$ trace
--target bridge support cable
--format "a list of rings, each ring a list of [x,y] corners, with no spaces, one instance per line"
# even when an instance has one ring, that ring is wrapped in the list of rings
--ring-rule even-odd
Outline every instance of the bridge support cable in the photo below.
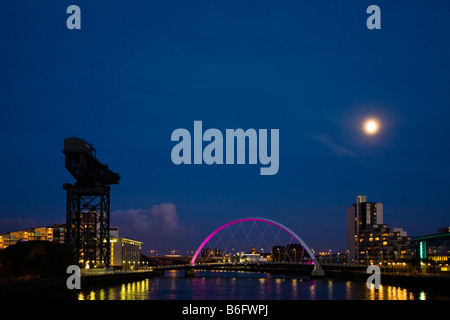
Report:
[[[269,225],[270,224],[265,224],[265,227],[263,232],[261,234],[261,232],[258,226],[256,224],[256,227],[261,235],[260,239],[256,246],[256,247],[260,247],[261,240],[264,240],[264,241],[267,247],[267,242],[264,239],[264,235]]]
[[[267,250],[265,254],[271,253],[273,258],[275,259],[274,249],[276,244],[280,242],[280,234],[282,230],[291,237],[284,243],[289,242],[286,248],[280,245],[279,248],[283,249],[283,259],[281,259],[281,250],[278,251],[278,261],[285,261],[287,259],[296,264],[298,255],[297,250],[302,249],[298,263],[303,263],[304,254],[305,250],[314,265],[313,275],[323,277],[324,273],[318,261],[310,249],[302,239],[297,234],[287,227],[279,223],[269,219],[254,217],[235,220],[225,224],[218,228],[208,235],[198,248],[191,260],[191,265],[195,265],[196,260],[201,253],[203,248],[208,244],[213,237],[217,235],[218,239],[215,244],[217,246],[220,242],[223,246],[225,243],[223,238],[228,231],[231,235],[231,238],[228,242],[227,246],[224,246],[222,253],[226,256],[229,251],[231,257],[231,252],[229,246],[232,242],[236,244],[239,251],[238,253],[243,252],[242,250],[247,243],[252,247],[252,251],[259,247],[262,242],[265,243]],[[276,238],[270,247],[266,240],[267,234],[268,227]],[[239,243],[236,239],[238,230],[242,230],[243,234],[244,242]],[[258,230],[259,238],[252,242],[251,236],[254,230]],[[242,224],[245,222],[252,222],[251,226],[247,232]],[[266,223],[263,231],[258,227],[257,223]],[[211,256],[211,250],[210,253],[205,255],[206,259]],[[294,244],[292,240],[296,240],[300,244]],[[291,256],[293,251],[294,259]],[[279,229],[274,231],[273,228]]]

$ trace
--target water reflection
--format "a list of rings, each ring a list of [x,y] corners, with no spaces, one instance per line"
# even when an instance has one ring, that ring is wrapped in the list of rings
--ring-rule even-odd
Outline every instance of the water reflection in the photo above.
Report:
[[[105,287],[97,289],[92,290],[87,292],[80,292],[78,295],[78,300],[147,300],[148,296],[147,295],[149,289],[149,285],[150,279],[140,281],[132,282],[106,288]]]
[[[316,296],[316,281],[312,280],[314,281],[311,281],[309,291],[310,289],[310,298],[311,300],[315,300],[317,299]]]
[[[307,277],[276,275],[263,273],[203,271],[197,272],[194,278],[186,278],[182,272],[167,272],[164,276],[112,286],[99,288],[79,293],[78,300],[171,300],[175,299],[192,300],[216,300],[220,299],[237,300],[247,299],[254,300],[385,300],[430,300],[429,294],[423,291],[414,292],[401,287],[380,285],[379,289],[367,288],[366,282],[344,281],[336,279],[318,279],[312,280]]]
[[[426,294],[423,290],[422,292],[420,292],[419,296],[419,300],[426,300]]]
[[[414,300],[418,299],[418,295],[416,298],[413,293],[404,288],[393,286],[386,286],[380,285],[379,289],[371,288],[367,290],[367,299],[372,300]]]
[[[332,280],[328,280],[328,300],[332,300],[333,298],[333,282]]]

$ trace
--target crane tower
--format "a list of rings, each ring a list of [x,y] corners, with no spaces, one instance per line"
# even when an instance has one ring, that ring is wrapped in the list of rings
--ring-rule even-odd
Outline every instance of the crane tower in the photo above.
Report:
[[[119,183],[120,175],[110,170],[106,164],[100,163],[96,157],[96,149],[88,142],[76,137],[72,137],[64,140],[65,167],[76,180],[75,184],[65,183],[62,188],[67,191],[66,216],[66,244],[74,250],[76,258],[80,265],[84,267],[102,266],[109,267],[111,258],[111,251],[109,230],[110,226],[110,185]]]

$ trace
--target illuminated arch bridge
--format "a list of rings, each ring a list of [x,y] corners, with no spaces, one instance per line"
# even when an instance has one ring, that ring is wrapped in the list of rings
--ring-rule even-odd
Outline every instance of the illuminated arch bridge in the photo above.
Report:
[[[200,245],[189,263],[194,266],[200,255],[203,261],[210,256],[228,256],[229,260],[234,257],[245,256],[244,251],[251,248],[254,254],[258,251],[263,260],[266,261],[265,257],[275,262],[303,263],[314,264],[313,275],[323,276],[324,272],[316,258],[308,246],[294,231],[282,224],[273,220],[259,217],[249,217],[232,221],[225,224],[218,228],[208,235]]]

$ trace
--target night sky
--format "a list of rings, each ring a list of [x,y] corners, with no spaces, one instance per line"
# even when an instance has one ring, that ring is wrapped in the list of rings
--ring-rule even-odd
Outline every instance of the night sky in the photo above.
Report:
[[[0,233],[32,227],[65,222],[65,193],[61,184],[76,182],[64,166],[63,139],[75,135],[85,138],[96,147],[99,160],[121,175],[120,184],[111,186],[111,225],[120,227],[122,236],[144,242],[144,254],[150,249],[194,250],[208,234],[221,225],[235,219],[252,216],[265,217],[286,224],[314,250],[346,250],[346,207],[354,203],[358,194],[366,195],[369,201],[384,203],[384,222],[391,227],[402,227],[412,236],[436,233],[437,228],[450,225],[449,181],[450,177],[449,121],[450,117],[450,2],[444,1],[270,1],[253,0],[189,1],[20,1],[3,1],[0,12],[0,104],[1,108],[0,145]],[[260,165],[174,165],[171,160],[171,133],[178,128],[185,128],[192,132],[195,120],[203,121],[203,129],[280,129],[280,166],[277,175],[260,176]],[[375,3],[381,7],[381,30],[368,30],[366,7]],[[66,8],[72,4],[81,7],[81,30],[68,30]],[[363,119],[374,116],[380,120],[379,134],[368,136],[361,129]]]

